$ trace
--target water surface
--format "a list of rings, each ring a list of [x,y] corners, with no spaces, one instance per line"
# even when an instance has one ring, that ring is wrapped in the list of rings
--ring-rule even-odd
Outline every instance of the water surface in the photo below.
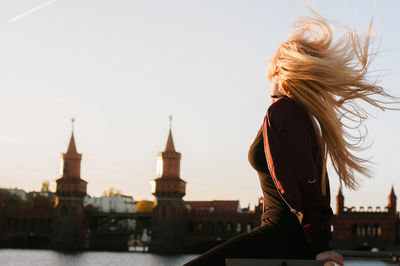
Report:
[[[92,252],[66,253],[49,250],[37,250],[15,249],[0,249],[0,265],[21,266],[31,265],[52,266],[107,266],[138,265],[144,266],[161,265],[170,266],[181,265],[198,255],[182,255],[166,256],[147,253],[129,252]],[[395,265],[378,261],[350,260],[346,260],[344,265],[355,266],[374,266]]]

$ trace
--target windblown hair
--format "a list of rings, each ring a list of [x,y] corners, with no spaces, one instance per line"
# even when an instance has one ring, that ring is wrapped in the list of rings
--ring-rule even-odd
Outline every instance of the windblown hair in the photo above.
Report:
[[[321,150],[322,182],[323,195],[325,194],[326,172],[326,161],[329,156],[341,182],[351,189],[356,189],[359,183],[355,176],[357,172],[369,177],[368,164],[370,160],[358,156],[353,152],[363,150],[366,131],[362,133],[363,123],[369,116],[367,111],[359,106],[356,101],[360,100],[382,110],[391,109],[388,104],[395,103],[397,98],[389,94],[374,81],[368,81],[367,76],[370,59],[374,54],[370,52],[372,17],[367,33],[362,37],[354,30],[343,25],[346,34],[334,42],[333,38],[332,23],[323,18],[311,9],[315,16],[299,18],[294,22],[291,35],[279,48],[272,59],[272,63],[276,68],[280,85],[279,89],[281,93],[293,99],[305,107],[311,117],[318,137]],[[355,129],[358,133],[354,134]]]

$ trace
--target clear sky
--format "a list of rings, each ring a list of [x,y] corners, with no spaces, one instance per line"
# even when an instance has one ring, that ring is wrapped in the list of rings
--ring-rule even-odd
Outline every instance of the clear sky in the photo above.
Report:
[[[288,37],[291,24],[296,17],[310,14],[302,0],[272,1],[200,0],[139,1],[129,0],[3,0],[0,7],[0,187],[16,187],[28,190],[39,190],[44,180],[55,181],[60,175],[60,153],[66,151],[71,132],[71,116],[76,118],[75,135],[78,151],[83,153],[82,177],[89,182],[88,193],[96,197],[111,186],[137,199],[151,199],[149,180],[156,178],[156,154],[165,147],[169,127],[168,116],[173,115],[173,133],[176,149],[182,153],[181,176],[187,183],[186,200],[240,199],[242,206],[255,203],[261,194],[258,177],[247,161],[247,152],[261,124],[269,103],[269,85],[265,76],[266,63],[278,46]],[[367,180],[357,192],[344,191],[346,206],[385,206],[392,183],[400,196],[400,139],[400,112],[380,112],[370,109],[375,118],[367,122],[371,147],[364,155],[373,157],[373,179]],[[381,84],[392,93],[400,97],[400,42],[398,26],[400,22],[400,1],[377,1],[373,28],[380,51],[373,64],[373,77],[380,76]],[[361,33],[367,29],[373,7],[373,1],[315,1],[310,1],[311,6],[328,19],[351,26],[356,25]],[[338,184],[337,178],[329,168],[333,196],[337,194]]]

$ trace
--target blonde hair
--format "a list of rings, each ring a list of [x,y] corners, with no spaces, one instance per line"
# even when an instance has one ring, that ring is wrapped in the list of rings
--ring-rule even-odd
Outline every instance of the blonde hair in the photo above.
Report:
[[[359,183],[355,176],[355,172],[370,176],[367,165],[371,161],[355,154],[354,151],[364,150],[365,133],[360,131],[363,121],[368,118],[369,114],[357,104],[356,100],[361,100],[382,110],[391,109],[387,104],[394,103],[397,98],[390,95],[374,81],[368,81],[367,76],[371,54],[369,50],[373,15],[368,30],[364,37],[360,37],[355,30],[344,26],[346,35],[333,42],[333,33],[331,23],[310,9],[316,17],[301,17],[294,22],[290,38],[281,45],[272,59],[272,63],[276,68],[281,93],[293,99],[305,107],[311,117],[318,137],[321,150],[322,182],[322,191],[325,196],[326,170],[326,162],[329,155],[333,166],[340,179],[349,189],[356,189]],[[352,129],[358,129],[358,134],[351,133]]]

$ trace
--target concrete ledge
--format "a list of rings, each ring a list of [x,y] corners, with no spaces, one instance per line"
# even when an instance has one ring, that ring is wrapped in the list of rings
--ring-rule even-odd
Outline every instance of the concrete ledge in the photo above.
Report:
[[[296,260],[268,259],[228,259],[230,258],[226,259],[226,266],[323,266],[325,262],[313,260]]]

